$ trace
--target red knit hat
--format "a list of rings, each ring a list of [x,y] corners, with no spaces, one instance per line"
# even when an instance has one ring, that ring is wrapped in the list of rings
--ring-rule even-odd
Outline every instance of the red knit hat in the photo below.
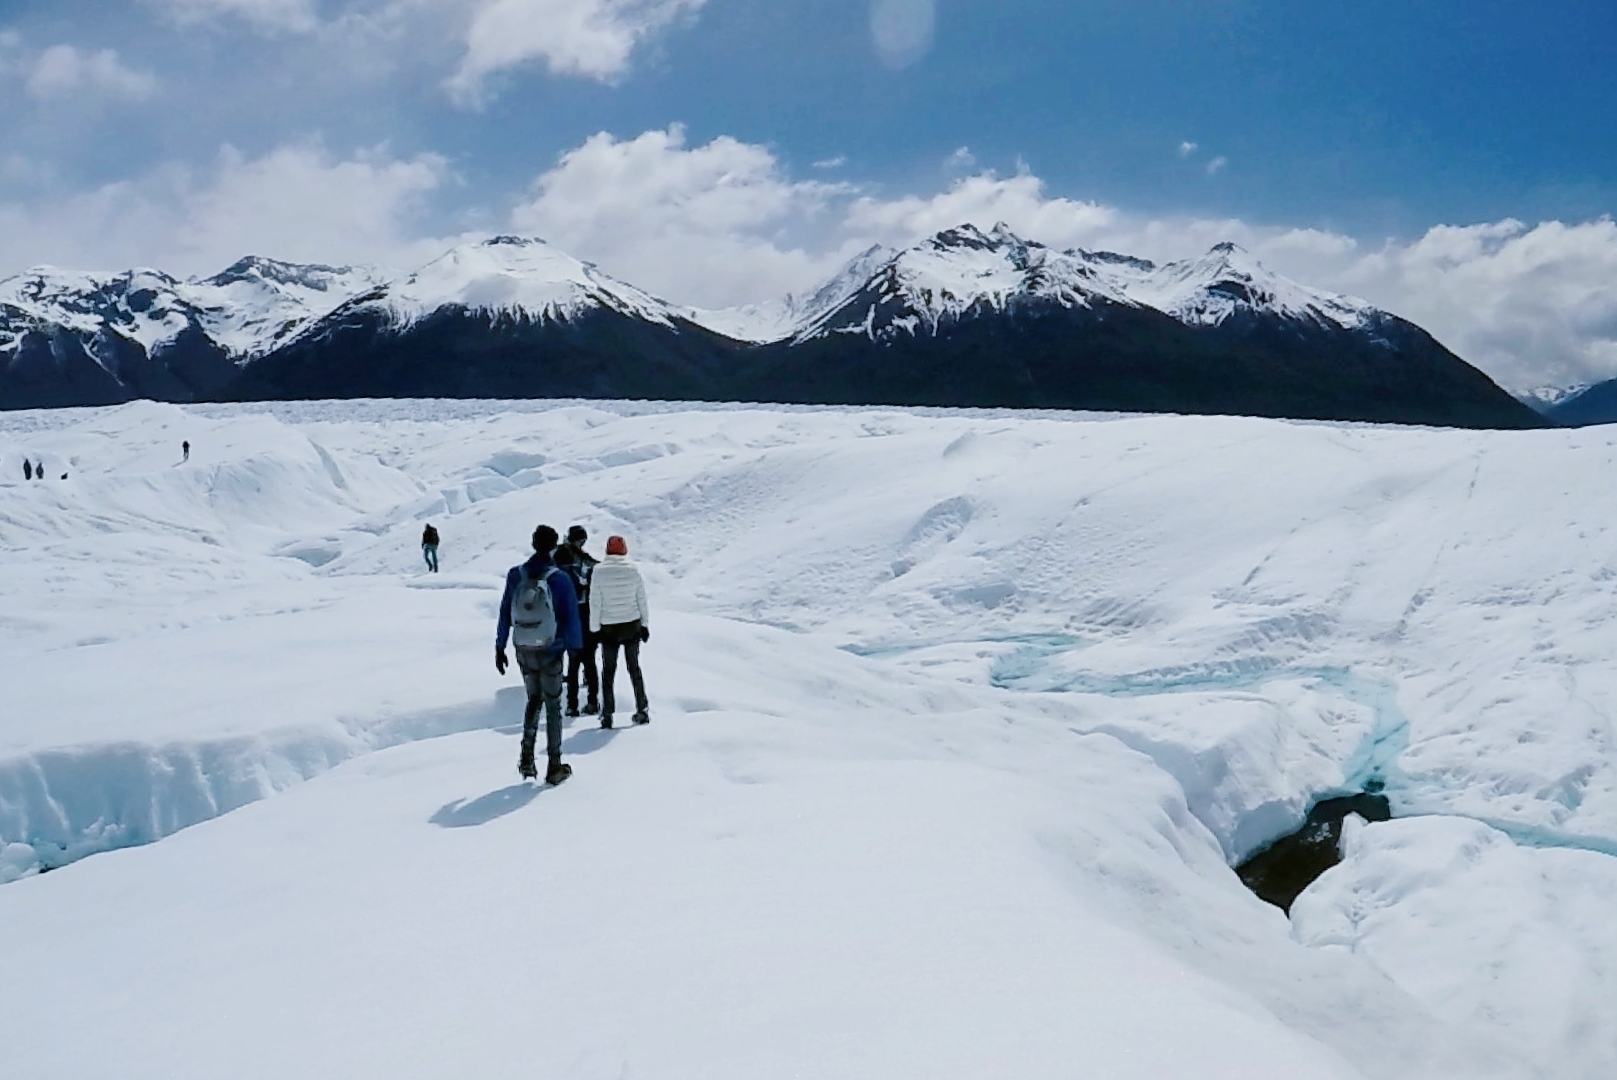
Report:
[[[614,535],[608,538],[606,545],[606,554],[624,556],[628,555],[628,548],[625,540],[622,536]]]

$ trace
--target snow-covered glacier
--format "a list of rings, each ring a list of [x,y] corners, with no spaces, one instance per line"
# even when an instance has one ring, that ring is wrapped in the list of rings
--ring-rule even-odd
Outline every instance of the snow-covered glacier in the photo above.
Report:
[[[543,402],[396,401],[212,406],[133,405],[0,416],[0,895],[6,1076],[579,1076],[1608,1077],[1617,1066],[1617,939],[1603,905],[1617,881],[1617,677],[1612,676],[1616,441],[1599,430],[1482,432],[1204,417]],[[654,723],[623,733],[572,721],[565,747],[578,775],[554,791],[516,783],[520,687],[492,671],[498,585],[538,522],[624,535],[649,578],[655,633],[645,655]],[[1313,801],[1373,785],[1390,797],[1394,821],[1347,824],[1342,863],[1310,885],[1287,916],[1248,893],[1230,868],[1301,822]],[[416,543],[429,520],[442,534],[442,574],[427,574]],[[43,462],[48,480],[23,480],[22,460]]]

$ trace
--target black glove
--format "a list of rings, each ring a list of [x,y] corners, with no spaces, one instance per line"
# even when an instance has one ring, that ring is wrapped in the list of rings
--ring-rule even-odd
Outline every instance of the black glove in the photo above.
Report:
[[[495,656],[495,666],[499,674],[504,675],[508,665],[508,661],[506,653],[503,649],[497,649]]]
[[[639,633],[640,640],[643,644],[649,642],[651,634],[649,627],[645,626],[642,626]]]

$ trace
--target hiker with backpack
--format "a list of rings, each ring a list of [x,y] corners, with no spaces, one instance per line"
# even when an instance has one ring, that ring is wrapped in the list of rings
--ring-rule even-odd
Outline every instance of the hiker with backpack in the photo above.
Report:
[[[533,557],[508,571],[498,619],[495,662],[497,671],[503,676],[509,663],[506,652],[507,638],[515,648],[517,664],[527,693],[519,771],[526,780],[538,776],[534,758],[539,708],[546,713],[548,765],[544,781],[551,785],[560,784],[572,774],[571,766],[561,763],[561,697],[565,651],[580,648],[583,640],[575,592],[569,574],[557,569],[551,556],[559,536],[549,525],[539,525],[532,534]]]
[[[599,634],[602,647],[602,709],[600,727],[613,728],[614,685],[618,653],[622,648],[634,691],[636,708],[632,718],[635,724],[650,723],[649,708],[639,661],[639,647],[650,640],[649,611],[644,584],[639,570],[628,558],[627,542],[620,536],[612,536],[607,540],[606,557],[596,567],[592,576],[590,627]]]
[[[430,572],[438,573],[438,557],[439,535],[433,524],[427,523],[423,532],[421,542],[424,559]]]
[[[584,628],[584,649],[570,651],[566,678],[567,694],[567,716],[578,717],[579,675],[581,668],[587,688],[587,700],[582,711],[588,716],[599,713],[598,685],[599,681],[596,657],[598,637],[590,627],[590,583],[593,572],[599,561],[583,549],[589,535],[583,526],[575,524],[569,528],[566,543],[557,550],[557,561],[560,566],[564,557],[570,560],[569,571],[573,578],[580,607],[580,621]]]

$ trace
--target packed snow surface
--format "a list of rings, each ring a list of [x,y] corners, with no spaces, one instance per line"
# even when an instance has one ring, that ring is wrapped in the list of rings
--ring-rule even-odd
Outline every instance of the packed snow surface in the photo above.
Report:
[[[1617,442],[1605,429],[1498,433],[1238,419],[579,403],[352,402],[9,412],[0,430],[0,910],[5,1077],[594,1077],[1603,1078],[1617,1066],[1617,940],[1608,905],[1617,881],[1617,677],[1613,677]],[[556,790],[516,782],[520,686],[492,669],[499,584],[539,522],[625,536],[648,578],[654,633],[645,655],[653,724],[612,733],[571,720],[564,749],[577,775]],[[1312,801],[1383,782],[1396,820],[1346,828],[1344,860],[1301,895],[1290,920],[1243,889],[1231,866],[1300,823]],[[442,534],[442,574],[427,574],[417,544],[427,521]],[[24,482],[25,455],[52,479]]]

